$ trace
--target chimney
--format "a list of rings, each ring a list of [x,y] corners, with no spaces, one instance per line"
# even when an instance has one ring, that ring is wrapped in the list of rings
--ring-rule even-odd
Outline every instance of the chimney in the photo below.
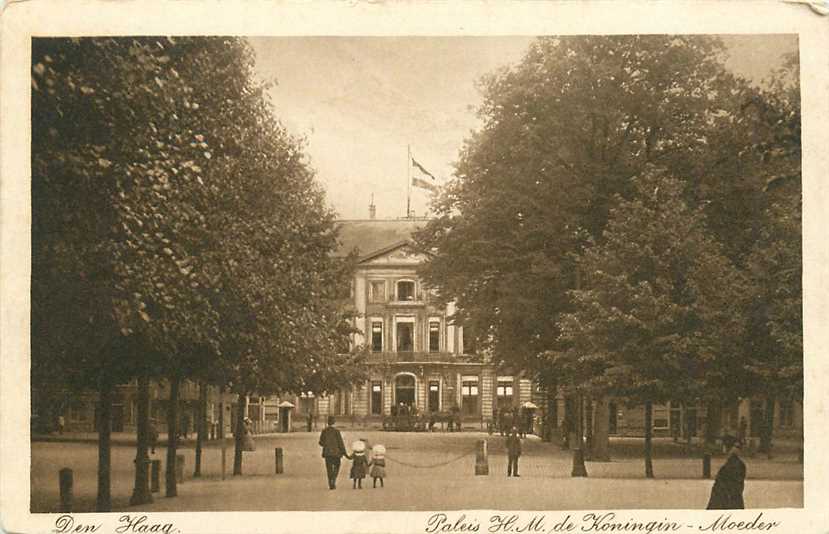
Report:
[[[374,196],[372,192],[371,199],[369,206],[369,218],[373,221],[376,217],[376,207],[374,203]]]

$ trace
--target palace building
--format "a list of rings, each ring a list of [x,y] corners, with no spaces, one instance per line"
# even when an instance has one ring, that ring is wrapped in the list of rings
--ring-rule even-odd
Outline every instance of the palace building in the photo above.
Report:
[[[380,420],[402,404],[421,413],[459,411],[465,425],[478,427],[491,419],[494,407],[517,407],[532,398],[532,381],[515,374],[499,373],[484,354],[479,353],[471,333],[453,322],[451,305],[446,308],[438,307],[429,289],[418,277],[417,268],[426,259],[411,247],[411,234],[427,220],[414,218],[383,220],[372,219],[339,221],[340,253],[345,255],[356,249],[359,257],[351,292],[357,317],[355,327],[363,333],[354,336],[353,345],[366,345],[370,351],[368,362],[369,379],[350,390],[315,399],[310,395],[301,395],[296,400],[299,413],[295,417],[306,416],[310,409],[320,416],[331,414],[372,422]]]

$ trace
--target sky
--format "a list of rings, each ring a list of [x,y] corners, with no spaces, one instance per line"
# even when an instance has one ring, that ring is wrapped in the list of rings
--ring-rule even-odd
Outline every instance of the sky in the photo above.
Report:
[[[462,143],[480,123],[475,111],[482,98],[476,83],[485,74],[520,61],[533,38],[529,36],[506,37],[271,37],[249,38],[256,54],[256,73],[262,79],[276,82],[271,92],[276,114],[291,133],[306,138],[309,160],[326,192],[329,203],[342,219],[366,219],[372,194],[379,219],[405,216],[407,191],[407,149],[410,145],[413,158],[441,181],[450,177]],[[779,64],[784,53],[797,50],[796,35],[767,35],[763,36],[722,36],[730,53],[726,66],[735,72],[759,84]],[[427,215],[430,192],[412,187],[411,206],[416,215]]]

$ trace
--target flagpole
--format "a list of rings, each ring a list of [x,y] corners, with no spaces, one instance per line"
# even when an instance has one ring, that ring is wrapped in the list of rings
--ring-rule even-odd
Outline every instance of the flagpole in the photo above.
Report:
[[[412,168],[411,160],[412,162],[411,154],[410,145],[407,145],[407,199],[406,218],[409,218],[411,215],[410,204],[411,178],[411,166]]]

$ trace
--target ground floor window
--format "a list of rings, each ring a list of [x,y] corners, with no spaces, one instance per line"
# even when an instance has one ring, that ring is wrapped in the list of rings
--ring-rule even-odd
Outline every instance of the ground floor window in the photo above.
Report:
[[[790,427],[794,426],[794,401],[790,400],[784,400],[780,402],[779,421],[779,426],[784,427]]]
[[[331,396],[331,413],[334,415],[348,415],[351,411],[351,397],[349,393],[344,391],[339,391]]]
[[[440,382],[436,380],[431,380],[429,384],[428,410],[431,412],[439,411],[440,407]]]
[[[498,409],[507,409],[513,406],[513,381],[510,379],[501,379],[499,378],[497,382],[496,391],[496,399]]]
[[[382,382],[378,381],[373,381],[371,384],[371,395],[370,399],[371,413],[374,415],[378,415],[382,414]]]
[[[665,430],[669,428],[669,414],[667,405],[663,404],[653,404],[653,421],[652,425],[654,430]]]
[[[477,377],[464,377],[462,384],[462,410],[464,415],[476,415],[478,412],[478,408],[479,390]]]

